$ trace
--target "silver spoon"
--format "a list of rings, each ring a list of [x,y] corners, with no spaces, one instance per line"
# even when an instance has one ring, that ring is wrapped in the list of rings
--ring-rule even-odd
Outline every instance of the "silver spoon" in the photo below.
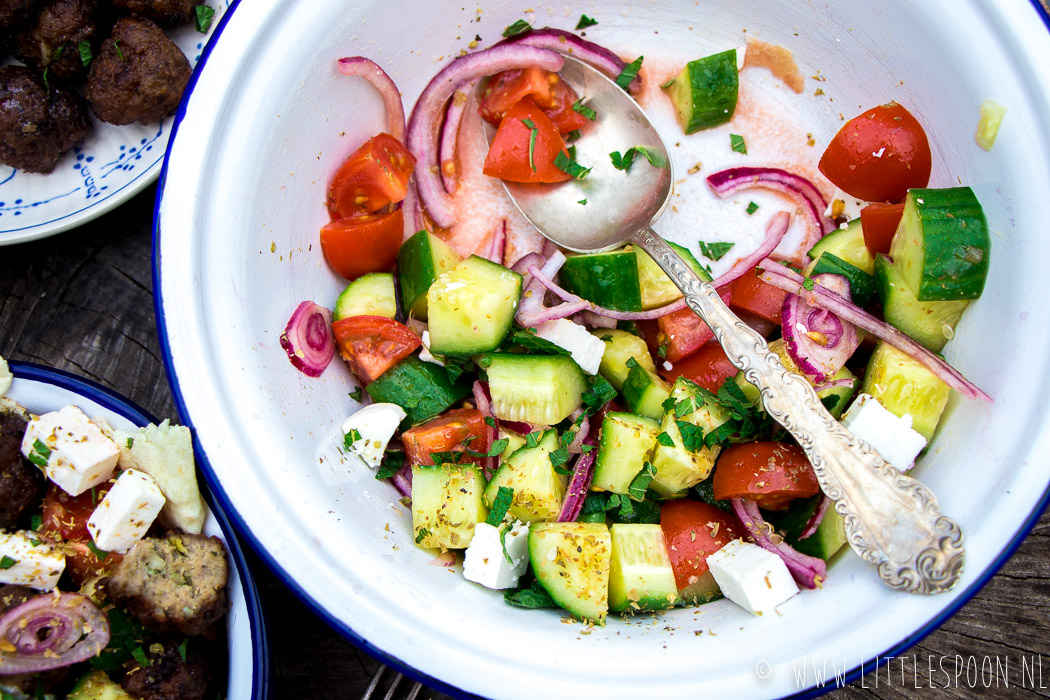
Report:
[[[525,217],[548,239],[568,250],[591,253],[633,243],[647,252],[682,291],[688,305],[709,325],[729,358],[760,391],[765,410],[792,434],[810,459],[820,485],[844,519],[847,541],[860,556],[876,565],[880,577],[889,587],[915,593],[935,593],[950,590],[961,575],[964,557],[963,536],[957,523],[941,513],[931,490],[887,464],[873,448],[847,430],[824,408],[811,385],[802,376],[786,370],[762,337],[732,313],[711,285],[702,281],[650,227],[667,206],[671,192],[672,174],[667,149],[646,114],[626,92],[597,70],[568,55],[560,74],[599,116],[576,145],[576,161],[592,168],[586,178],[553,185],[505,183],[508,193]],[[669,164],[665,169],[638,162],[627,172],[614,169],[609,154],[614,151],[624,152],[635,145],[661,152]]]

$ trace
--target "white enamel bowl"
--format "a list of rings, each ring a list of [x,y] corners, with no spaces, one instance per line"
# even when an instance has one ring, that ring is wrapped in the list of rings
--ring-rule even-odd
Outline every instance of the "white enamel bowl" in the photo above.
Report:
[[[493,697],[607,696],[688,697],[730,692],[741,698],[793,694],[814,681],[797,682],[792,669],[805,663],[872,668],[873,658],[908,647],[958,609],[1013,551],[1045,505],[1048,480],[1044,464],[1050,441],[1042,409],[1050,391],[1045,222],[1050,219],[1050,39],[1041,9],[1025,0],[942,0],[871,2],[730,1],[559,3],[530,10],[509,2],[305,1],[252,0],[229,14],[178,123],[162,180],[155,245],[157,315],[182,417],[197,430],[211,484],[259,550],[293,588],[339,630],[384,657],[416,668],[441,688]],[[970,183],[983,203],[994,241],[990,275],[983,298],[969,309],[947,349],[947,358],[996,399],[990,404],[954,399],[918,473],[966,532],[968,558],[962,582],[948,595],[921,597],[892,592],[851,552],[834,561],[824,590],[799,594],[773,616],[753,617],[725,601],[585,630],[552,611],[524,611],[506,606],[500,597],[436,566],[412,542],[409,516],[389,487],[368,473],[348,473],[339,460],[340,423],[352,409],[350,375],[337,360],[319,380],[293,370],[277,340],[294,307],[305,298],[331,305],[344,283],[329,271],[318,247],[326,181],[344,156],[384,125],[379,99],[365,83],[338,75],[335,59],[365,54],[387,68],[410,107],[429,78],[479,34],[485,47],[522,15],[536,26],[574,27],[582,12],[600,20],[587,37],[628,55],[695,57],[742,44],[750,36],[791,48],[807,81],[803,96],[781,98],[799,108],[816,141],[813,162],[846,116],[894,98],[920,116],[934,141],[934,186]],[[973,144],[979,106],[988,97],[1009,107],[997,144],[987,153]],[[692,247],[708,232],[664,218],[660,232]],[[761,660],[770,673],[755,674]]]
[[[228,590],[230,607],[226,620],[229,652],[227,689],[223,696],[232,699],[266,700],[269,680],[269,663],[266,634],[259,596],[243,555],[227,517],[213,505],[209,496],[209,513],[204,526],[204,534],[220,537],[226,544],[231,566],[231,573]],[[15,379],[6,396],[38,415],[71,404],[78,406],[92,419],[103,418],[113,427],[125,430],[157,421],[126,399],[95,383],[62,371],[22,362],[10,362]]]

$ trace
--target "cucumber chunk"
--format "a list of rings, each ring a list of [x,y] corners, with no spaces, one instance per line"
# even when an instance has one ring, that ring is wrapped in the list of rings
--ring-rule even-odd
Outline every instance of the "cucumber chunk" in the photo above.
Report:
[[[880,341],[868,362],[861,393],[868,393],[880,401],[885,408],[898,417],[908,414],[912,416],[914,430],[930,441],[951,392],[950,387],[926,368],[900,351]]]
[[[367,385],[365,389],[375,402],[393,403],[402,407],[407,415],[402,428],[423,422],[441,413],[471,393],[471,385],[464,377],[453,383],[444,367],[422,361],[415,355],[404,360]]]
[[[445,241],[426,231],[419,231],[404,242],[398,254],[398,270],[403,308],[407,315],[423,320],[428,318],[427,301],[426,297],[428,290],[440,274],[451,270],[460,262],[460,258]]]
[[[530,564],[538,581],[548,593],[553,601],[575,617],[603,626],[608,610],[609,575],[611,564],[611,535],[605,523],[578,523],[540,523],[530,527],[529,538]]]
[[[665,89],[675,108],[676,116],[686,135],[697,131],[729,122],[734,114],[738,98],[739,82],[735,48],[730,50],[689,62],[682,71]]]
[[[627,378],[624,382],[621,390],[630,412],[639,415],[658,421],[663,415],[663,403],[670,395],[671,386],[654,372],[646,369],[641,364],[637,364],[629,370]]]
[[[393,275],[389,273],[368,273],[351,282],[338,297],[333,312],[333,320],[365,315],[381,316],[392,319],[397,317],[397,302]]]
[[[806,274],[811,277],[816,275],[828,273],[840,275],[846,278],[849,285],[851,299],[854,304],[863,307],[871,307],[877,296],[875,280],[871,274],[846,261],[829,251],[825,251],[809,266]]]
[[[642,469],[656,443],[659,425],[655,420],[627,413],[609,412],[603,419],[598,453],[595,460],[595,468],[591,489],[597,491],[608,491],[626,495],[632,481]]]
[[[663,271],[655,261],[643,250],[634,248],[637,259],[642,307],[646,310],[654,309],[676,301],[683,296],[680,290]],[[669,246],[676,251],[686,264],[704,281],[711,281],[711,277],[688,249],[668,241]]]
[[[642,311],[641,291],[637,259],[634,252],[620,249],[607,252],[569,256],[559,272],[564,288],[593,303],[607,308],[624,311]]]
[[[670,395],[675,401],[676,406],[666,411],[662,417],[661,428],[673,444],[668,446],[658,439],[652,460],[656,473],[650,487],[662,495],[672,496],[703,481],[710,475],[720,450],[719,446],[709,447],[698,447],[695,451],[688,448],[678,425],[679,420],[697,426],[704,435],[727,421],[728,417],[722,408],[699,404],[689,381],[680,377],[675,383]],[[687,413],[690,404],[685,404],[685,408],[677,410],[678,403],[690,400],[698,407]]]
[[[611,611],[660,610],[672,607],[678,598],[677,586],[661,527],[657,524],[634,524],[620,523],[610,526],[611,544],[611,555],[609,585],[609,607]]]
[[[590,332],[606,342],[606,348],[601,361],[599,372],[618,392],[622,387],[630,371],[626,363],[633,357],[640,366],[652,373],[656,374],[656,368],[644,339],[636,335],[623,330],[615,329],[595,329]]]
[[[875,280],[884,311],[884,317],[887,322],[910,336],[931,351],[939,352],[954,334],[954,328],[969,300],[921,302],[915,297],[897,266],[881,253],[875,262]]]
[[[828,560],[846,544],[846,538],[842,516],[837,513],[832,504],[828,507],[815,533],[804,539],[799,538],[819,504],[820,494],[813,497],[794,501],[786,512],[770,515],[771,521],[777,530],[783,532],[786,542],[802,553]]]
[[[969,186],[943,189],[909,189],[902,217],[890,249],[890,255],[908,286],[920,302],[976,299],[981,295],[987,274],[990,254],[990,240],[982,207]]]
[[[486,505],[492,507],[501,485],[513,489],[513,497],[509,512],[518,519],[527,522],[539,522],[556,520],[560,513],[566,489],[566,477],[557,473],[550,460],[550,455],[558,446],[557,431],[547,430],[535,447],[521,447],[500,465],[485,489],[484,498]]]
[[[574,360],[568,355],[547,356],[541,355],[522,355],[496,353],[487,355],[479,361],[479,365],[486,369],[492,398],[493,415],[502,420],[520,421],[541,425],[553,425],[565,419],[582,404],[583,393],[589,388],[585,375]]]
[[[474,525],[487,519],[488,512],[482,496],[486,481],[480,467],[473,465],[444,465],[413,465],[411,494],[413,529],[416,543],[423,548],[462,549],[468,547],[473,537]]]
[[[110,679],[103,670],[92,670],[80,677],[67,696],[67,700],[133,700],[133,696],[127,693],[121,685]],[[12,697],[5,693],[5,697]]]
[[[852,386],[846,386],[823,390],[817,394],[833,417],[840,418],[847,407],[856,390],[857,384],[855,375],[846,367],[842,367],[831,379],[834,380],[851,379],[855,380]],[[824,400],[830,397],[835,399],[834,403]]]
[[[816,260],[825,252],[829,252],[869,274],[873,274],[874,266],[874,258],[868,249],[864,241],[861,219],[857,218],[849,222],[845,228],[834,231],[821,238],[807,253],[811,260]]]
[[[478,256],[472,256],[462,262],[452,271],[441,274],[430,287],[427,297],[431,354],[440,355],[474,355],[494,350],[500,344],[511,328],[521,294],[522,276],[508,269]]]

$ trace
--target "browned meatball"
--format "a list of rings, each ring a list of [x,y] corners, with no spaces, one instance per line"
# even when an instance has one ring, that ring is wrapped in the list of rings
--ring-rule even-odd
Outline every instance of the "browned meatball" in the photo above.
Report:
[[[179,47],[170,40],[159,27],[150,21],[124,18],[117,21],[110,37],[103,43],[99,54],[91,64],[86,92],[86,96],[95,114],[103,121],[119,125],[134,123],[148,124],[158,121],[175,110],[191,74],[191,68],[188,60]]]
[[[49,90],[30,68],[19,66],[0,67],[0,163],[29,172],[50,173],[64,153],[82,140],[91,128],[86,109],[78,95],[67,88],[52,81]]]
[[[16,529],[28,513],[39,509],[44,493],[44,478],[39,469],[25,459],[20,450],[21,441],[28,422],[23,416],[13,412],[0,411],[0,529]]]
[[[57,77],[66,80],[78,80],[87,73],[78,48],[83,41],[94,50],[101,37],[96,0],[49,0],[40,10],[34,22],[15,37],[16,55],[27,64],[41,72],[47,69],[49,78]]]
[[[146,627],[158,633],[177,632],[189,636],[199,635],[225,614],[227,604],[226,589],[228,570],[224,544],[217,537],[172,533],[167,538],[145,538],[134,545],[115,568],[108,581],[108,591],[111,599],[139,619]]]
[[[5,29],[14,29],[24,25],[33,17],[33,12],[36,6],[40,4],[40,0],[0,0],[0,30]]]
[[[128,673],[121,681],[123,688],[131,695],[142,700],[201,700],[215,697],[215,692],[211,690],[212,674],[207,658],[196,649],[194,643],[190,643],[180,651],[177,641],[151,644],[148,653],[150,665],[144,668],[137,668]]]
[[[110,0],[110,4],[119,12],[145,17],[160,24],[171,25],[190,21],[194,17],[196,5],[201,4],[202,0]]]

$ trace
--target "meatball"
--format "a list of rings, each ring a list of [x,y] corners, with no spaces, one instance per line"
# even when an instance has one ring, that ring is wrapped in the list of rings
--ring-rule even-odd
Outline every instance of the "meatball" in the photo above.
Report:
[[[45,480],[39,469],[25,459],[20,450],[21,441],[28,422],[25,417],[17,413],[0,411],[0,529],[17,529],[24,516],[39,509],[44,494]]]
[[[91,64],[86,92],[86,96],[95,114],[103,121],[118,125],[135,123],[148,124],[158,121],[175,110],[191,74],[191,68],[188,60],[179,47],[170,40],[159,27],[150,21],[124,18],[117,21],[110,37],[103,43],[99,54]]]
[[[0,163],[29,172],[50,173],[64,153],[82,140],[91,129],[87,111],[81,99],[71,90],[54,82],[47,86],[28,68],[20,66],[8,66],[0,69]]]
[[[27,23],[33,16],[34,9],[40,4],[40,0],[0,0],[0,30],[6,30],[15,29]]]
[[[148,628],[158,633],[177,632],[189,636],[199,635],[225,614],[227,602],[226,589],[228,570],[224,544],[216,537],[176,533],[171,533],[165,538],[145,538],[134,545],[115,568],[108,581],[108,591],[113,601],[135,616]]]
[[[194,18],[196,4],[200,4],[201,0],[110,0],[111,6],[119,12],[145,17],[159,24],[169,25],[187,22]]]
[[[148,655],[151,663],[145,668],[135,668],[121,680],[121,685],[131,695],[142,700],[201,700],[214,697],[216,693],[212,689],[212,673],[207,658],[198,651],[192,642],[180,651],[176,641],[150,645]]]
[[[43,6],[33,22],[15,37],[15,54],[28,65],[42,72],[46,69],[49,79],[54,77],[73,81],[81,78],[88,72],[81,58],[79,47],[81,42],[87,42],[94,49],[101,36],[98,20],[98,8],[96,0],[51,0]]]

